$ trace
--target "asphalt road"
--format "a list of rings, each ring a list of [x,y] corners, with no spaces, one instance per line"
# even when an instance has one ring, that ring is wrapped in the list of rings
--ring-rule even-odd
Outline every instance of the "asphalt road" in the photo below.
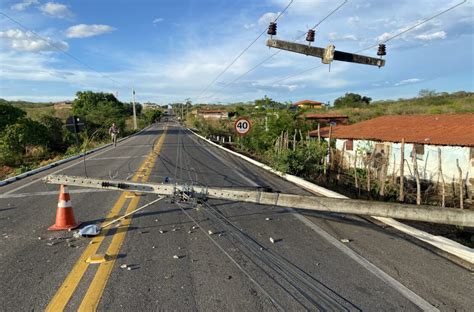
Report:
[[[158,182],[164,181],[248,189],[263,187],[286,193],[309,194],[298,187],[212,146],[174,123],[158,124],[108,149],[90,155],[85,161],[74,161],[0,188],[0,311],[62,310],[139,311],[278,311],[328,310],[333,311],[414,311],[434,309],[445,311],[472,311],[474,282],[472,273],[435,254],[390,228],[384,228],[357,217],[301,211],[297,213],[283,208],[225,201],[210,200],[202,205],[165,199],[139,212],[94,238],[74,238],[71,232],[51,232],[46,230],[54,221],[57,202],[58,186],[44,184],[40,179],[46,175],[55,173],[113,179]],[[86,223],[99,223],[156,199],[153,195],[130,196],[134,194],[110,191],[70,188],[76,219]],[[84,261],[89,255],[107,252],[110,256],[107,262],[100,264],[89,264]],[[349,239],[350,243],[342,243],[340,239]],[[271,244],[270,237],[277,241]]]

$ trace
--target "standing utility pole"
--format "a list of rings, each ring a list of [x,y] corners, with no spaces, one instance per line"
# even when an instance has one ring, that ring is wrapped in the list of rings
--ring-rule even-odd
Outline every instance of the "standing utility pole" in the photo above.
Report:
[[[133,90],[133,124],[134,130],[137,130],[137,123],[136,114],[135,97],[135,90]]]

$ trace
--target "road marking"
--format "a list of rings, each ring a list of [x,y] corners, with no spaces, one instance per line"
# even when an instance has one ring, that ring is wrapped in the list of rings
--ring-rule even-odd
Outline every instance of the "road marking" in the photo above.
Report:
[[[116,258],[125,239],[129,227],[132,221],[132,218],[128,218],[121,221],[121,225],[112,239],[112,241],[106,252],[107,255],[112,256],[111,260],[101,264],[100,265],[94,277],[78,310],[79,311],[95,311],[97,308],[113,268],[115,263]],[[146,182],[151,174],[151,170],[155,163],[163,145],[166,134],[166,127],[153,151],[148,159],[150,165],[140,182]],[[140,197],[133,197],[131,200],[126,211],[128,213],[136,209],[139,203]]]
[[[338,249],[370,272],[395,289],[406,298],[424,311],[439,311],[439,310],[405,286],[386,273],[366,259],[345,245],[340,242],[317,225],[304,216],[300,214],[293,209],[288,209],[294,217],[309,227]]]
[[[301,214],[297,213],[294,209],[288,208],[289,211],[293,212],[293,216],[323,237],[330,243],[359,264],[370,272],[395,289],[402,295],[410,301],[419,307],[424,311],[439,311],[438,309],[412,291],[408,288],[373,264],[368,260],[364,258],[348,247],[340,242],[335,238]],[[215,152],[211,149],[209,149],[210,154]]]
[[[89,265],[86,261],[90,256],[96,253],[107,234],[110,228],[105,228],[99,236],[95,237],[91,240],[91,244],[87,246],[85,250],[68,275],[48,305],[45,311],[63,311],[72,296]],[[125,197],[128,192],[123,192],[107,216],[106,220],[101,224],[103,225],[110,220],[117,216],[127,199]]]
[[[54,296],[44,311],[52,312],[59,311],[63,311],[74,293],[78,285],[90,265],[85,261],[92,255],[96,254],[101,244],[104,240],[111,228],[109,227],[102,230],[100,234],[92,239],[90,245],[88,245]],[[102,226],[111,220],[117,217],[127,200],[127,196],[133,195],[129,192],[123,192],[101,225]],[[138,174],[135,174],[132,180],[136,182],[138,179]],[[139,172],[145,164],[145,160],[141,165],[137,172]]]
[[[17,198],[32,197],[37,196],[58,195],[58,191],[56,190],[57,191],[52,191],[36,192],[28,193],[8,194],[0,195],[0,199]],[[71,194],[88,193],[103,192],[109,192],[112,190],[98,189],[79,189],[75,190],[69,190],[70,195]]]
[[[11,190],[4,193],[6,196],[6,194],[10,194],[18,190],[22,189],[42,180],[41,176],[40,178],[36,179]],[[77,165],[82,164],[83,164],[83,157],[81,157],[80,160],[72,164],[61,169],[55,171],[49,174],[55,174],[63,171]],[[95,153],[90,157],[88,157],[85,159],[90,160],[106,152],[114,149],[113,145],[112,147],[106,148],[102,151]],[[136,136],[132,137],[131,138],[131,139],[136,138],[138,137]],[[126,141],[125,139],[123,142]]]

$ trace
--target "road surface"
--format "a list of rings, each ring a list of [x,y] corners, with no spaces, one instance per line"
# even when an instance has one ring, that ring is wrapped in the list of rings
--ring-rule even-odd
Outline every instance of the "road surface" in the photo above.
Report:
[[[72,232],[51,232],[46,230],[54,222],[59,186],[43,184],[40,179],[50,173],[140,181],[161,182],[165,181],[247,189],[261,187],[287,193],[309,194],[300,188],[210,145],[178,125],[170,122],[158,124],[112,147],[90,155],[85,161],[74,161],[0,188],[0,306],[3,311],[61,310],[140,311],[280,311],[326,310],[337,311],[418,311],[422,310],[469,311],[474,305],[474,276],[465,269],[433,253],[414,241],[389,228],[384,228],[357,217],[301,211],[297,213],[283,208],[214,200],[201,205],[163,200],[137,213],[119,224],[102,231],[100,237],[75,239]],[[86,224],[104,222],[156,199],[153,194],[138,196],[124,192],[70,188],[75,217]],[[110,255],[109,260],[101,264],[90,264],[85,261],[89,256],[103,253]]]

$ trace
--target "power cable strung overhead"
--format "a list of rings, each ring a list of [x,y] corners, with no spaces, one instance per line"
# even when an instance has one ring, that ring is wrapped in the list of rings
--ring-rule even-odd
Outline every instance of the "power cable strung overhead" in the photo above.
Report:
[[[196,98],[195,102],[202,98],[202,97],[213,84],[233,65],[237,62],[238,59],[264,35],[267,31],[267,29],[266,29],[258,35],[256,39],[255,39],[245,48],[228,64],[224,70],[219,73],[200,93]],[[273,21],[272,23],[276,23],[278,20],[284,13],[290,7],[294,1],[295,0],[291,0],[288,4],[276,17]]]
[[[278,50],[260,62],[250,69],[233,80],[220,87],[220,89],[227,87],[232,84],[236,82],[245,76],[252,72],[259,67],[274,57],[278,54],[282,52],[282,50]],[[317,27],[340,9],[348,2],[348,0],[344,0],[343,2],[334,9],[328,13],[325,17],[316,23],[313,27],[308,30],[313,31],[317,28]],[[306,34],[301,34],[294,39],[298,40],[302,38]],[[208,96],[209,98],[216,94],[216,92],[215,92]]]
[[[441,15],[446,13],[463,4],[468,1],[465,0],[452,6],[438,13],[423,20],[392,36],[391,36],[384,40],[380,41],[380,43],[373,45],[367,47],[357,51],[354,53],[360,53],[371,49],[378,46],[380,55],[381,51],[380,50],[381,46],[383,46],[383,52],[385,52],[385,44],[390,41],[418,27],[428,22]],[[324,63],[319,65],[294,74],[289,75],[272,82],[271,85],[274,85],[286,80],[296,77],[324,66]]]

